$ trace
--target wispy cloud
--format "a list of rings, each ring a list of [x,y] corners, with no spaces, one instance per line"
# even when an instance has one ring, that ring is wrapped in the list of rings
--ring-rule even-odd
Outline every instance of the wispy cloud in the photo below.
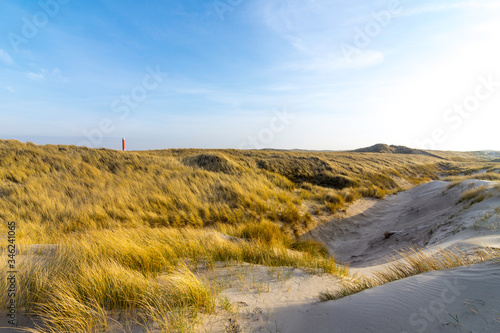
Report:
[[[447,11],[457,9],[469,9],[473,8],[494,9],[500,9],[500,3],[496,0],[489,1],[487,0],[482,1],[471,1],[451,2],[449,1],[433,3],[433,4],[419,5],[412,7],[405,8],[398,16],[403,17],[413,16],[418,15],[430,13]]]
[[[8,65],[12,65],[13,64],[13,60],[9,54],[5,51],[1,49],[0,50],[0,62],[2,62]]]
[[[273,85],[266,87],[264,87],[264,90],[268,91],[277,92],[288,92],[300,90],[298,86],[282,84],[283,85]]]
[[[26,77],[32,80],[39,81],[46,80],[52,80],[59,83],[67,83],[70,81],[69,80],[63,73],[59,68],[56,68],[52,70],[40,69],[36,72],[31,72],[25,73]]]
[[[45,75],[41,72],[39,73],[29,72],[25,74],[26,77],[32,80],[40,81],[45,79]]]
[[[51,75],[56,82],[63,83],[68,83],[69,81],[69,79],[63,75],[62,71],[58,68],[57,68],[52,71]]]
[[[384,61],[384,53],[372,50],[362,50],[354,57],[352,59],[348,59],[340,54],[335,54],[323,56],[316,56],[304,61],[289,63],[283,66],[282,69],[306,72],[327,72],[345,69],[366,67],[378,64]]]
[[[358,49],[355,55],[349,59],[342,53],[339,46],[343,44],[351,32],[352,21],[344,19],[347,14],[346,9],[331,1],[319,0],[290,0],[279,3],[271,2],[261,2],[258,13],[264,24],[275,34],[289,43],[292,53],[292,60],[277,69],[307,73],[308,72],[330,72],[339,70],[373,66],[384,61],[384,53],[373,49]],[[374,19],[369,15],[372,7],[366,6],[356,9],[365,13],[364,19]],[[380,6],[377,2],[375,7],[385,8]]]
[[[8,86],[6,86],[5,89],[12,93],[15,93],[16,92],[12,87]]]
[[[277,2],[262,1],[258,2],[257,16],[261,19],[263,24],[269,28],[272,32],[281,38],[288,41],[292,47],[298,51],[306,54],[317,53],[319,49],[328,49],[329,45],[324,45],[325,37],[333,38],[333,34],[332,30],[337,22],[331,15],[335,8],[329,1],[317,0],[289,0]]]

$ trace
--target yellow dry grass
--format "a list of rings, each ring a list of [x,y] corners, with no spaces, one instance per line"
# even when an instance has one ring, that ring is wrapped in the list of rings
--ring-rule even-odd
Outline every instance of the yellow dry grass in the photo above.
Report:
[[[163,327],[165,332],[190,330],[195,325],[198,312],[213,312],[217,292],[193,273],[200,267],[211,267],[217,262],[235,263],[242,262],[272,266],[300,267],[346,277],[349,269],[336,264],[334,259],[316,253],[312,250],[301,252],[288,250],[283,240],[259,239],[244,241],[234,241],[225,238],[215,230],[160,228],[141,227],[132,229],[98,230],[70,234],[60,238],[57,247],[47,246],[33,250],[33,246],[25,245],[19,247],[17,277],[18,284],[17,306],[42,322],[33,332],[104,332],[116,316],[132,318],[131,321],[148,328],[154,323]],[[1,295],[7,302],[7,279],[2,279],[0,286]],[[7,268],[2,266],[2,277],[7,275]],[[1,255],[7,257],[3,250]]]
[[[437,178],[438,173],[452,171],[464,162],[455,161],[464,158],[461,153],[456,157],[449,153],[447,159],[421,155],[399,155],[395,154],[264,151],[168,150],[164,151],[126,152],[70,146],[40,146],[0,140],[0,219],[21,221],[18,232],[26,243],[46,243],[57,242],[58,236],[69,232],[122,227],[157,226],[181,227],[185,226],[204,227],[222,223],[233,225],[267,219],[280,225],[283,231],[300,235],[316,225],[311,218],[318,210],[301,209],[313,205],[320,207],[319,212],[326,214],[342,209],[350,202],[360,197],[381,197],[401,190],[398,184],[399,178],[415,184]],[[477,163],[473,156],[469,156],[470,160]]]
[[[149,331],[180,332],[193,330],[199,312],[213,312],[217,292],[194,274],[199,266],[209,267],[220,260],[229,264],[242,262],[272,266],[300,267],[346,277],[349,269],[337,264],[321,243],[302,241],[297,237],[316,226],[316,214],[327,215],[344,208],[349,203],[361,197],[381,197],[401,190],[398,182],[402,180],[415,184],[438,178],[438,173],[454,174],[454,170],[482,163],[475,155],[440,152],[438,156],[359,153],[211,150],[178,150],[126,152],[70,146],[43,146],[0,140],[0,220],[17,222],[16,242],[20,251],[17,298],[19,309],[34,315],[40,325],[32,332],[100,332],[116,324],[117,317],[126,318],[124,325],[138,324]],[[0,239],[5,240],[7,233],[6,222],[0,226]],[[1,279],[0,294],[6,296],[7,281]],[[31,244],[53,244],[34,249]]]

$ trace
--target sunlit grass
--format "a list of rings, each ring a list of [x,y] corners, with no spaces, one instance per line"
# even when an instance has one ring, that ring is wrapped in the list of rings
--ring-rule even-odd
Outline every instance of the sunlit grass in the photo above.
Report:
[[[404,179],[414,184],[438,177],[437,173],[451,168],[454,162],[421,155],[406,155],[346,153],[189,150],[174,150],[143,152],[126,152],[70,146],[43,146],[0,140],[0,219],[20,221],[18,235],[27,243],[55,243],[60,235],[70,232],[121,227],[158,226],[180,227],[185,226],[204,227],[222,223],[234,225],[249,222],[258,222],[264,219],[280,224],[284,231],[300,235],[316,226],[310,218],[317,210],[308,211],[307,206],[318,205],[328,214],[344,209],[351,202],[362,197],[380,198],[401,190],[396,179]]]
[[[348,276],[348,269],[337,264],[334,259],[314,250],[296,251],[289,250],[284,239],[260,238],[237,241],[227,239],[214,230],[159,228],[140,227],[135,229],[105,230],[71,234],[63,237],[57,247],[50,246],[29,255],[31,246],[20,246],[20,262],[17,275],[18,284],[17,306],[40,320],[41,324],[34,332],[102,332],[117,314],[130,317],[139,324],[148,327],[158,320],[166,332],[175,327],[191,327],[200,312],[211,313],[214,309],[218,292],[194,273],[201,267],[212,267],[216,262],[257,264],[269,266],[301,267],[314,272],[324,272],[342,277]],[[0,284],[0,292],[6,297],[6,282],[4,278]],[[2,270],[3,277],[6,272],[5,266]]]
[[[323,244],[301,240],[299,236],[316,227],[318,214],[329,216],[363,197],[381,198],[400,191],[399,180],[415,184],[438,178],[439,173],[453,174],[456,167],[464,171],[471,162],[476,170],[481,167],[473,155],[440,152],[440,157],[416,155],[267,151],[207,150],[173,150],[138,152],[127,152],[71,146],[39,146],[0,139],[0,220],[17,222],[16,241],[20,250],[18,306],[39,320],[40,325],[33,332],[102,332],[121,317],[150,331],[173,332],[193,330],[199,313],[213,312],[218,295],[208,282],[201,280],[196,273],[200,267],[210,268],[218,262],[298,267],[314,272],[323,272],[347,278],[349,269],[337,264]],[[0,291],[5,298],[6,279],[1,279]],[[0,227],[0,238],[8,231],[3,223]],[[35,250],[29,244],[46,244]]]

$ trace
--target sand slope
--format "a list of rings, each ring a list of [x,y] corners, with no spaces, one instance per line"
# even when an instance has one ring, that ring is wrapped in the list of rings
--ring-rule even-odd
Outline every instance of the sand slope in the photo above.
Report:
[[[489,262],[482,264],[445,271],[431,272],[380,286],[340,300],[315,304],[301,312],[290,308],[276,309],[276,317],[279,323],[279,332],[420,332],[500,332],[500,263]]]
[[[232,288],[223,291],[236,309],[237,316],[224,316],[218,315],[206,319],[199,332],[279,332],[283,333],[328,332],[350,333],[365,332],[395,333],[424,332],[500,332],[500,261],[491,261],[481,264],[442,271],[430,272],[390,283],[335,301],[319,302],[317,298],[320,291],[338,288],[338,280],[330,276],[314,276],[293,268],[286,281],[268,280],[268,290]],[[246,274],[261,274],[267,272],[268,268],[260,266],[247,267]],[[236,322],[241,331],[227,329],[231,321]]]
[[[268,281],[268,291],[228,289],[223,292],[232,303],[243,305],[234,318],[243,331],[264,332],[500,332],[500,262],[488,262],[483,264],[443,271],[427,273],[377,287],[339,300],[322,303],[318,301],[319,293],[328,289],[333,290],[339,287],[339,280],[322,276],[313,276],[299,270],[292,270],[285,282]],[[306,237],[316,239],[325,243],[336,258],[350,264],[354,273],[369,274],[386,262],[386,258],[400,250],[418,246],[431,253],[435,248],[455,246],[465,248],[475,245],[500,247],[500,194],[494,182],[470,180],[449,189],[449,182],[434,181],[376,202],[360,202],[354,205],[346,218],[337,218],[312,230]],[[459,202],[463,192],[485,186],[481,193],[485,194],[484,200],[472,204],[472,199]],[[221,332],[228,325],[227,317],[205,327],[205,332]]]
[[[334,220],[318,227],[310,232],[306,237],[316,239],[325,243],[333,255],[342,262],[349,263],[353,267],[365,267],[382,263],[384,258],[398,250],[405,249],[412,246],[427,247],[434,245],[451,245],[455,242],[486,235],[497,234],[496,229],[489,230],[474,225],[482,216],[500,206],[500,197],[496,196],[468,208],[468,202],[457,203],[461,194],[468,189],[480,186],[491,186],[495,183],[472,180],[447,190],[448,182],[436,181],[419,186],[377,202],[374,206],[359,214],[342,220]]]

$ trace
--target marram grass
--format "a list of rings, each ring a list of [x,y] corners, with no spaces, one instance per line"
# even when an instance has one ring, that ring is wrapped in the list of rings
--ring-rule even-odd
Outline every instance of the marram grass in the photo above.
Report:
[[[319,298],[322,301],[336,300],[378,286],[391,282],[420,274],[425,272],[432,271],[443,270],[480,263],[493,259],[500,259],[500,249],[477,248],[467,251],[460,250],[455,248],[449,249],[441,249],[434,253],[427,253],[417,248],[413,248],[408,250],[399,252],[401,258],[392,257],[388,261],[389,263],[383,268],[374,272],[369,276],[355,277],[341,282],[341,287],[334,291],[327,291],[320,293]]]
[[[234,225],[266,219],[279,224],[284,231],[300,235],[315,227],[314,216],[338,211],[359,197],[380,197],[400,191],[400,180],[414,184],[438,178],[438,173],[447,173],[471,163],[479,164],[479,159],[473,155],[444,153],[440,156],[331,152],[242,151],[234,150],[173,150],[138,152],[127,152],[71,146],[39,146],[12,141],[0,140],[0,219],[19,222],[18,236],[25,243],[55,243],[62,234],[98,229],[133,228],[141,226],[162,227],[206,227],[221,223]]]
[[[167,332],[176,327],[183,330],[193,326],[200,312],[211,313],[214,309],[217,293],[206,281],[200,280],[195,273],[200,265],[207,266],[219,261],[230,262],[242,262],[272,266],[303,267],[312,271],[325,272],[343,277],[349,274],[348,269],[337,264],[334,259],[316,253],[312,250],[305,252],[291,251],[283,241],[247,240],[236,241],[224,238],[220,233],[214,230],[159,228],[140,227],[131,229],[92,231],[64,236],[57,247],[49,247],[45,250],[31,251],[32,246],[21,246],[19,257],[23,258],[18,270],[19,291],[17,305],[35,318],[39,325],[33,332],[103,332],[116,315],[129,316],[140,325],[149,329],[153,321]],[[0,292],[5,295],[6,282],[2,280]]]
[[[364,197],[380,198],[401,190],[400,182],[415,184],[438,178],[439,173],[458,175],[473,164],[475,170],[483,168],[481,159],[472,154],[436,152],[435,156],[334,152],[246,151],[228,150],[171,150],[140,152],[126,152],[71,146],[39,146],[29,143],[0,140],[0,220],[17,222],[16,241],[20,248],[17,305],[33,317],[38,325],[32,332],[101,332],[114,325],[135,323],[148,331],[187,332],[193,329],[199,312],[213,312],[218,293],[196,275],[198,266],[211,267],[215,262],[240,263],[296,267],[348,277],[348,268],[337,264],[322,245],[311,241],[300,241],[299,236],[316,226],[318,219],[343,209],[354,200]],[[0,293],[5,296],[6,280],[1,279]],[[7,233],[6,225],[1,223],[0,236]]]

